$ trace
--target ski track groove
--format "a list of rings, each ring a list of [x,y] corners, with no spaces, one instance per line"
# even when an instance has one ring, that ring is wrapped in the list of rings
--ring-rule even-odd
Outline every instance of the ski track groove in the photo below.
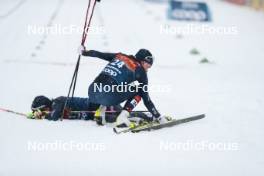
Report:
[[[28,0],[20,0],[19,2],[7,11],[4,15],[0,15],[0,19],[4,19],[8,17],[14,13],[18,10],[19,10],[19,8]]]

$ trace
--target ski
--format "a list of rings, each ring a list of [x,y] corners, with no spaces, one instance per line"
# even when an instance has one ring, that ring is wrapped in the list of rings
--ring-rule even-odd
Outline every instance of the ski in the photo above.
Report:
[[[156,130],[164,128],[170,127],[181,124],[197,120],[201,119],[205,117],[205,114],[199,114],[201,115],[192,116],[187,118],[179,119],[174,119],[166,123],[162,124],[159,123],[155,121],[156,122],[152,122],[142,125],[140,125],[134,128],[113,128],[113,131],[117,134],[125,133],[130,132],[137,133],[135,132],[147,131]]]
[[[82,111],[71,111],[69,112],[73,114],[84,113],[94,113],[97,111],[87,111],[89,110],[85,111],[86,110]],[[142,110],[134,110],[136,111],[132,111],[130,112],[137,113],[147,113],[150,111]],[[121,111],[111,110],[107,110],[104,112],[109,113],[119,113],[122,111],[120,110]]]

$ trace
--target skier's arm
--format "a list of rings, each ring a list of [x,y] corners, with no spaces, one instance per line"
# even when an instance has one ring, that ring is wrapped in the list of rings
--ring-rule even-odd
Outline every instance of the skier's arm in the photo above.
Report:
[[[160,113],[158,111],[155,107],[149,96],[150,95],[146,92],[143,92],[142,97],[144,103],[147,108],[155,118],[159,118],[160,117]]]
[[[111,61],[114,59],[117,53],[105,53],[93,50],[84,50],[82,53],[83,56],[96,57],[110,62]]]
[[[152,101],[151,100],[148,92],[141,89],[140,90],[140,96],[142,97],[144,104],[154,117],[157,118],[161,116],[157,109],[155,107]],[[139,82],[141,87],[146,86],[148,86],[148,79],[146,73],[143,68],[139,67],[138,69],[137,67],[136,74],[136,78]]]

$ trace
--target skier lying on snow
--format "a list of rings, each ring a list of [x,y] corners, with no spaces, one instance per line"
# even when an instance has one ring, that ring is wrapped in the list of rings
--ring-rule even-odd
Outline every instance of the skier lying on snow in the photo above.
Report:
[[[50,99],[46,97],[41,95],[34,98],[31,107],[32,112],[28,114],[28,118],[33,119],[45,119],[57,121],[60,117],[61,118],[67,97],[65,97],[61,96],[51,100]],[[75,119],[92,120],[96,120],[97,124],[100,125],[103,123],[100,119],[95,119],[94,116],[95,111],[99,108],[100,105],[91,103],[88,98],[72,97],[74,98],[69,98],[68,103],[67,109],[64,112],[64,119]],[[117,106],[112,106],[107,108],[108,112],[106,115],[105,120],[106,122],[111,123],[115,122],[116,120],[117,115],[121,112],[122,108],[120,105],[115,105]],[[149,117],[145,114],[141,112],[135,112],[130,115],[130,120],[139,122],[139,119],[133,118],[135,117],[139,117],[143,119],[144,120],[149,120]]]
[[[46,97],[41,95],[34,98],[34,99],[31,106],[32,113],[30,113],[28,117],[34,119],[44,119],[53,120],[55,121],[62,117],[64,107],[67,97],[65,97],[61,96],[51,100],[50,99]],[[83,98],[76,97],[72,98],[69,98],[67,110],[64,110],[64,119],[77,119],[92,120],[93,118],[93,111],[95,111],[99,106],[95,104],[90,103],[88,98]],[[72,113],[71,115],[71,111],[80,111],[84,112],[78,114],[77,112],[74,117]],[[120,109],[117,105],[115,108],[119,108],[120,111]],[[87,111],[91,111],[92,112],[87,112]]]
[[[141,49],[137,52],[135,56],[118,53],[103,53],[98,51],[92,50],[85,50],[85,46],[80,46],[78,49],[79,54],[85,56],[96,57],[105,60],[109,62],[106,66],[89,87],[88,93],[90,102],[100,105],[95,114],[95,118],[99,117],[103,119],[105,118],[105,113],[106,107],[118,105],[122,102],[126,101],[124,108],[118,116],[116,122],[116,127],[129,127],[133,128],[135,125],[128,118],[130,113],[140,101],[142,97],[144,104],[153,117],[152,120],[156,120],[161,123],[165,123],[170,120],[170,118],[162,115],[158,112],[150,98],[148,91],[143,88],[148,86],[148,80],[147,73],[148,69],[152,67],[153,61],[153,57],[149,50]],[[124,86],[122,91],[118,90],[118,86]],[[105,90],[110,87],[110,91]],[[137,81],[139,86],[135,85]]]

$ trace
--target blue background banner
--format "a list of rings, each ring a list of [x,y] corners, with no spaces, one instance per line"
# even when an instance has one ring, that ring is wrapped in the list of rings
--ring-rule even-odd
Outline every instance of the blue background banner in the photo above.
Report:
[[[205,2],[198,2],[178,1],[172,0],[170,1],[169,2],[169,6],[168,15],[169,19],[179,20],[196,21],[211,21],[211,14],[207,5]]]

